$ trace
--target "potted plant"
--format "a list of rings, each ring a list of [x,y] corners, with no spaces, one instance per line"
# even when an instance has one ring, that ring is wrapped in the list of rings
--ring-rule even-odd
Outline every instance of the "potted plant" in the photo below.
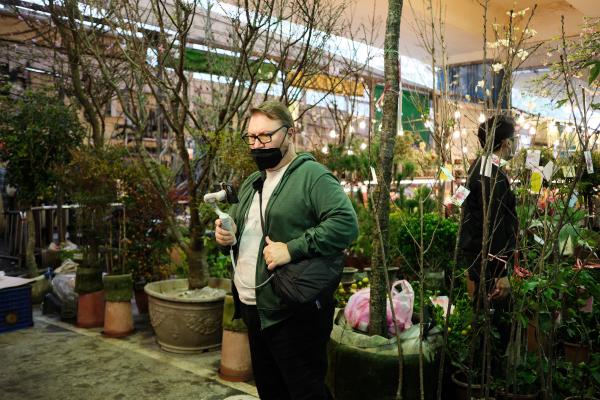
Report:
[[[166,220],[167,216],[163,202],[160,195],[147,177],[140,171],[143,167],[138,159],[132,159],[125,168],[120,184],[123,191],[122,200],[127,223],[127,239],[123,257],[125,265],[124,271],[132,272],[135,301],[139,314],[148,313],[148,297],[143,287],[148,283],[153,282],[166,278],[164,271],[165,267],[171,262],[170,255],[174,242],[169,232]],[[170,173],[163,168],[164,179],[171,180]]]
[[[453,254],[456,241],[458,226],[454,221],[445,218],[437,213],[430,212],[423,215],[422,219],[423,241],[428,246],[424,251],[424,277],[427,288],[440,290],[445,288],[445,281],[446,271],[450,270],[451,254]],[[417,215],[407,215],[401,211],[390,214],[390,258],[400,257],[404,260],[406,266],[419,266],[419,249],[415,239],[419,238],[421,233],[421,217]],[[417,272],[405,269],[404,273],[413,275]]]
[[[498,387],[496,391],[496,398],[502,400],[534,400],[538,398],[540,384],[538,374],[539,361],[536,355],[525,352],[515,365],[511,365],[511,369],[507,370],[505,379],[499,378],[497,380]]]
[[[25,250],[25,261],[29,278],[36,278],[33,289],[33,302],[39,302],[50,287],[46,279],[40,278],[35,258],[35,223],[32,208],[45,199],[54,199],[53,193],[62,182],[63,178],[58,170],[70,161],[72,151],[82,144],[84,132],[73,107],[65,105],[63,100],[49,90],[28,91],[17,98],[4,94],[0,98],[0,140],[3,144],[0,148],[0,158],[6,163],[7,181],[17,188],[19,208],[25,210],[28,229],[27,242]]]
[[[106,258],[115,243],[107,243],[111,232],[107,222],[112,221],[111,214],[111,204],[117,201],[117,180],[120,172],[121,161],[125,153],[119,149],[111,148],[104,148],[98,149],[87,147],[73,153],[73,158],[66,168],[66,172],[69,178],[66,182],[66,192],[70,199],[78,204],[77,213],[77,224],[82,236],[83,259],[76,272],[76,289],[79,293],[78,304],[78,325],[84,327],[103,326],[105,305],[102,277],[106,264],[112,261],[111,257]],[[101,318],[98,314],[101,309]]]
[[[561,316],[561,323],[558,330],[558,336],[563,342],[565,357],[567,360],[575,364],[588,361],[593,347],[593,341],[597,338],[599,333],[598,326],[600,322],[598,308],[593,306],[594,293],[600,293],[600,285],[597,283],[588,270],[581,268],[570,273],[571,277],[566,283],[564,287]]]
[[[558,360],[555,368],[553,372],[553,377],[555,384],[556,393],[567,400],[591,400],[598,399],[598,393],[600,393],[600,354],[596,353],[591,355],[589,362],[576,364],[565,360]]]

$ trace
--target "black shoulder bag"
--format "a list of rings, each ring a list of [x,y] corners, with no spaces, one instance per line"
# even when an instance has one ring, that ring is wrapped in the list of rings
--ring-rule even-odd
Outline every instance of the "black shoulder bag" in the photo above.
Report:
[[[272,286],[276,294],[282,298],[285,303],[291,306],[299,306],[314,302],[323,296],[331,296],[334,292],[339,284],[343,269],[343,256],[341,253],[329,256],[318,256],[290,263],[276,267],[271,276],[272,282]],[[259,208],[260,212],[261,226],[263,233],[263,238],[267,236],[262,211],[262,185],[258,185],[257,189],[259,193]]]

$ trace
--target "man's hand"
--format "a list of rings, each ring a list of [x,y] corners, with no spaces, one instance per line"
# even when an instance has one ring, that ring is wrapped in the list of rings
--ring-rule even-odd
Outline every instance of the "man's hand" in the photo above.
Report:
[[[232,221],[233,227],[232,231],[228,231],[222,228],[222,221],[218,218],[215,222],[215,234],[216,242],[221,246],[230,246],[234,244],[235,238],[235,233],[237,232],[237,228],[236,224]]]
[[[510,284],[508,278],[509,277],[504,277],[496,279],[495,287],[491,294],[490,295],[490,299],[501,299],[506,297],[510,292]]]
[[[266,240],[266,244],[263,250],[264,259],[267,264],[268,270],[272,271],[277,267],[289,263],[291,260],[291,256],[289,252],[286,244],[282,242],[272,242],[268,236],[264,239]]]

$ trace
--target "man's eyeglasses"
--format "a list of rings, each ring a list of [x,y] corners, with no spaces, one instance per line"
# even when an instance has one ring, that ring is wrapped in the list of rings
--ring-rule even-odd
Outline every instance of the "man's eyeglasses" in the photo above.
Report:
[[[261,144],[266,144],[272,142],[272,136],[276,133],[283,128],[286,128],[286,134],[289,127],[285,125],[283,125],[278,128],[272,131],[268,132],[264,132],[258,135],[249,135],[247,132],[241,135],[246,144],[250,145],[254,145],[257,139]]]

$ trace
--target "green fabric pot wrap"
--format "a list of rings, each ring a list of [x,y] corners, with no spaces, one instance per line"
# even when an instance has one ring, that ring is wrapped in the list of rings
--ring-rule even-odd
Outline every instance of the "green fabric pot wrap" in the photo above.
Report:
[[[103,289],[102,273],[102,269],[97,267],[90,267],[81,265],[77,268],[76,275],[75,292],[81,294],[92,293]]]
[[[123,275],[106,275],[104,278],[104,283],[105,297],[106,301],[117,302],[130,302],[133,294],[133,279],[131,274],[125,274]]]
[[[224,304],[223,321],[223,329],[225,330],[237,332],[247,332],[247,328],[241,318],[237,319],[233,319],[234,312],[235,310],[233,296],[229,294],[225,296]]]
[[[387,338],[360,333],[347,326],[343,317],[343,310],[339,310],[339,316],[334,324],[328,345],[328,368],[326,382],[336,400],[360,400],[367,399],[390,400],[395,399],[398,386],[398,358],[396,338]],[[403,353],[403,400],[420,400],[419,375],[419,325],[415,325],[400,334]],[[422,343],[424,364],[425,400],[435,400],[439,358],[442,341],[441,331],[437,328],[433,328]]]

